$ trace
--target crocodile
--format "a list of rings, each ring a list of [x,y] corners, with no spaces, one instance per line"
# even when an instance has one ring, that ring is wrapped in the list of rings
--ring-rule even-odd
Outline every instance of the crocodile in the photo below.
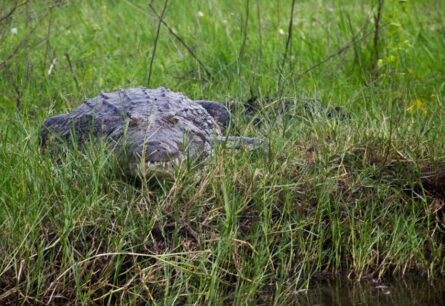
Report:
[[[120,89],[110,93],[102,92],[98,95],[87,100],[71,113],[58,115],[46,119],[43,123],[40,134],[40,145],[45,148],[62,143],[75,143],[82,146],[89,141],[104,139],[120,162],[126,163],[131,174],[148,173],[152,170],[166,170],[171,169],[173,165],[190,158],[205,158],[210,155],[215,144],[219,142],[227,143],[232,147],[238,148],[242,146],[252,149],[263,142],[256,138],[230,136],[224,137],[223,132],[230,123],[231,115],[227,108],[220,103],[203,100],[193,101],[181,93],[174,92],[164,88],[150,89],[143,87],[138,88]]]

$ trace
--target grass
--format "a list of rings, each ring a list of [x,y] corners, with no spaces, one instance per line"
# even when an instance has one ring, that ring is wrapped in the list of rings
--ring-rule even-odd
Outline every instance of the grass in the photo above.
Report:
[[[445,272],[443,166],[445,151],[443,115],[445,100],[444,5],[437,1],[385,1],[378,36],[379,58],[375,58],[374,42],[377,1],[296,1],[292,35],[287,48],[291,1],[170,1],[163,19],[188,47],[161,25],[149,87],[165,86],[195,99],[204,98],[228,104],[234,113],[233,133],[264,138],[269,144],[268,154],[230,151],[220,147],[206,166],[179,170],[172,181],[136,182],[121,176],[107,147],[90,145],[86,150],[65,150],[58,161],[40,151],[38,141],[39,126],[46,117],[71,110],[100,91],[145,85],[159,22],[145,1],[127,0],[123,1],[48,1],[48,6],[38,2],[20,5],[8,18],[0,21],[0,303],[106,303],[195,304],[252,303],[287,304],[319,278],[343,275],[356,279],[401,276],[414,272],[431,279],[443,278]],[[349,120],[332,120],[322,113],[309,116],[285,116],[278,113],[279,105],[287,103],[296,109],[307,101],[342,107],[350,113]],[[246,113],[246,101],[252,98],[261,110],[256,115],[263,123],[258,127]],[[0,17],[14,8],[14,1],[1,3]],[[159,14],[164,1],[153,1]]]

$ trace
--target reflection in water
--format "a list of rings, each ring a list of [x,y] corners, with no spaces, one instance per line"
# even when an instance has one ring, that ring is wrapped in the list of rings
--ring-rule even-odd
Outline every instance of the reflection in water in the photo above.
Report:
[[[348,280],[340,279],[329,281],[322,281],[312,285],[310,290],[305,293],[299,294],[296,301],[298,305],[399,305],[407,306],[410,305],[426,305],[430,306],[437,305],[445,305],[445,280],[430,282],[424,279],[410,277],[404,279],[388,281],[389,282],[369,281],[355,282]]]

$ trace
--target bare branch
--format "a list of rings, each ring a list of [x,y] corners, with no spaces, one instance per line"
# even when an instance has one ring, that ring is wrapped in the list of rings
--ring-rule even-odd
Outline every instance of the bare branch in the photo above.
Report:
[[[193,50],[185,41],[182,37],[178,34],[167,24],[165,20],[162,20],[161,23],[165,26],[169,33],[183,45],[190,54],[198,63],[205,72],[206,73],[208,78],[212,78],[212,74],[210,72],[210,71],[198,57]],[[134,3],[129,0],[125,0],[125,2],[137,9],[144,14],[148,13],[143,9]],[[149,2],[149,7],[154,14],[160,20],[160,16],[156,10],[153,5],[153,1]]]
[[[75,73],[70,57],[68,53],[65,53],[65,56],[67,60],[69,67],[71,73],[76,86],[77,90],[80,91],[80,87],[78,79],[76,74]]]
[[[1,69],[5,68],[8,62],[17,54],[19,50],[27,44],[29,39],[35,31],[36,30],[38,26],[36,25],[35,27],[31,29],[29,33],[21,40],[9,54],[6,58],[1,61],[0,62],[0,69]]]
[[[249,12],[250,1],[248,0],[246,0],[245,17],[244,23],[242,31],[243,31],[243,38],[239,53],[239,59],[243,58],[245,46],[247,41],[248,31],[248,23],[250,11]]]
[[[296,79],[299,79],[304,75],[319,67],[325,63],[338,56],[341,55],[353,46],[357,42],[363,40],[373,34],[373,31],[370,31],[364,34],[363,33],[363,32],[367,27],[369,23],[368,19],[364,24],[359,32],[345,45],[319,62],[307,68],[300,73],[296,76]]]
[[[292,39],[293,18],[294,13],[295,1],[296,0],[292,0],[290,14],[289,22],[287,39],[282,61],[280,66],[278,67],[280,72],[279,85],[278,83],[279,89],[280,96],[282,93],[283,85],[284,71],[284,67],[286,63],[287,57],[291,43]]]
[[[384,0],[376,0],[378,1],[377,8],[377,15],[374,16],[374,51],[375,55],[374,64],[374,68],[378,67],[377,66],[377,63],[379,59],[380,55],[379,54],[379,46],[380,34],[381,24],[382,14],[383,10]]]
[[[21,48],[27,45],[30,39],[33,35],[34,33],[40,25],[40,23],[48,16],[48,12],[42,15],[42,16],[34,27],[30,29],[28,33],[25,36],[14,48],[3,60],[0,60],[0,69],[4,69],[7,65],[7,64],[18,52]],[[29,2],[27,1],[26,1],[16,7],[19,7]],[[45,39],[41,40],[45,42]]]
[[[0,17],[0,22],[2,22],[7,19],[10,18],[19,7],[22,6],[28,2],[29,1],[25,1],[25,2],[20,4],[18,3],[19,1],[17,0],[14,5],[14,6],[9,12],[4,15]]]
[[[172,29],[161,17],[156,10],[152,4],[150,2],[149,6],[152,11],[160,20],[162,24],[166,27],[170,34],[176,38],[187,50],[190,54],[198,63],[203,69],[209,78],[213,77],[209,70],[204,64],[198,57],[195,53],[192,48],[188,46],[188,45],[183,38]]]
[[[158,42],[160,34],[161,25],[167,8],[168,2],[168,0],[165,0],[163,8],[160,16],[159,17],[159,21],[158,23],[156,35],[153,48],[152,55],[150,62],[148,75],[147,80],[147,87],[149,87],[152,73],[152,71],[154,60],[156,53]],[[151,2],[149,7],[153,7]]]
[[[289,50],[292,40],[293,19],[295,4],[296,0],[292,0],[290,16],[289,22],[287,39],[286,44],[285,51],[283,56],[282,67],[285,64]]]
[[[263,56],[262,55],[263,38],[262,37],[262,28],[261,11],[259,1],[260,0],[256,0],[257,15],[258,23],[258,29],[259,47],[259,57]]]

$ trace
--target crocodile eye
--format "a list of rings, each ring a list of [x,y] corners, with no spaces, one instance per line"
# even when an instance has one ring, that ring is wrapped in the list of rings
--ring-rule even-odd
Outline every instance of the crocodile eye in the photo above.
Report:
[[[134,127],[142,126],[143,122],[144,122],[144,118],[141,116],[134,115],[128,114],[126,115],[130,118],[129,122],[129,126]]]
[[[171,114],[165,117],[168,123],[172,124],[176,124],[179,120],[178,117],[177,117],[173,114]]]

